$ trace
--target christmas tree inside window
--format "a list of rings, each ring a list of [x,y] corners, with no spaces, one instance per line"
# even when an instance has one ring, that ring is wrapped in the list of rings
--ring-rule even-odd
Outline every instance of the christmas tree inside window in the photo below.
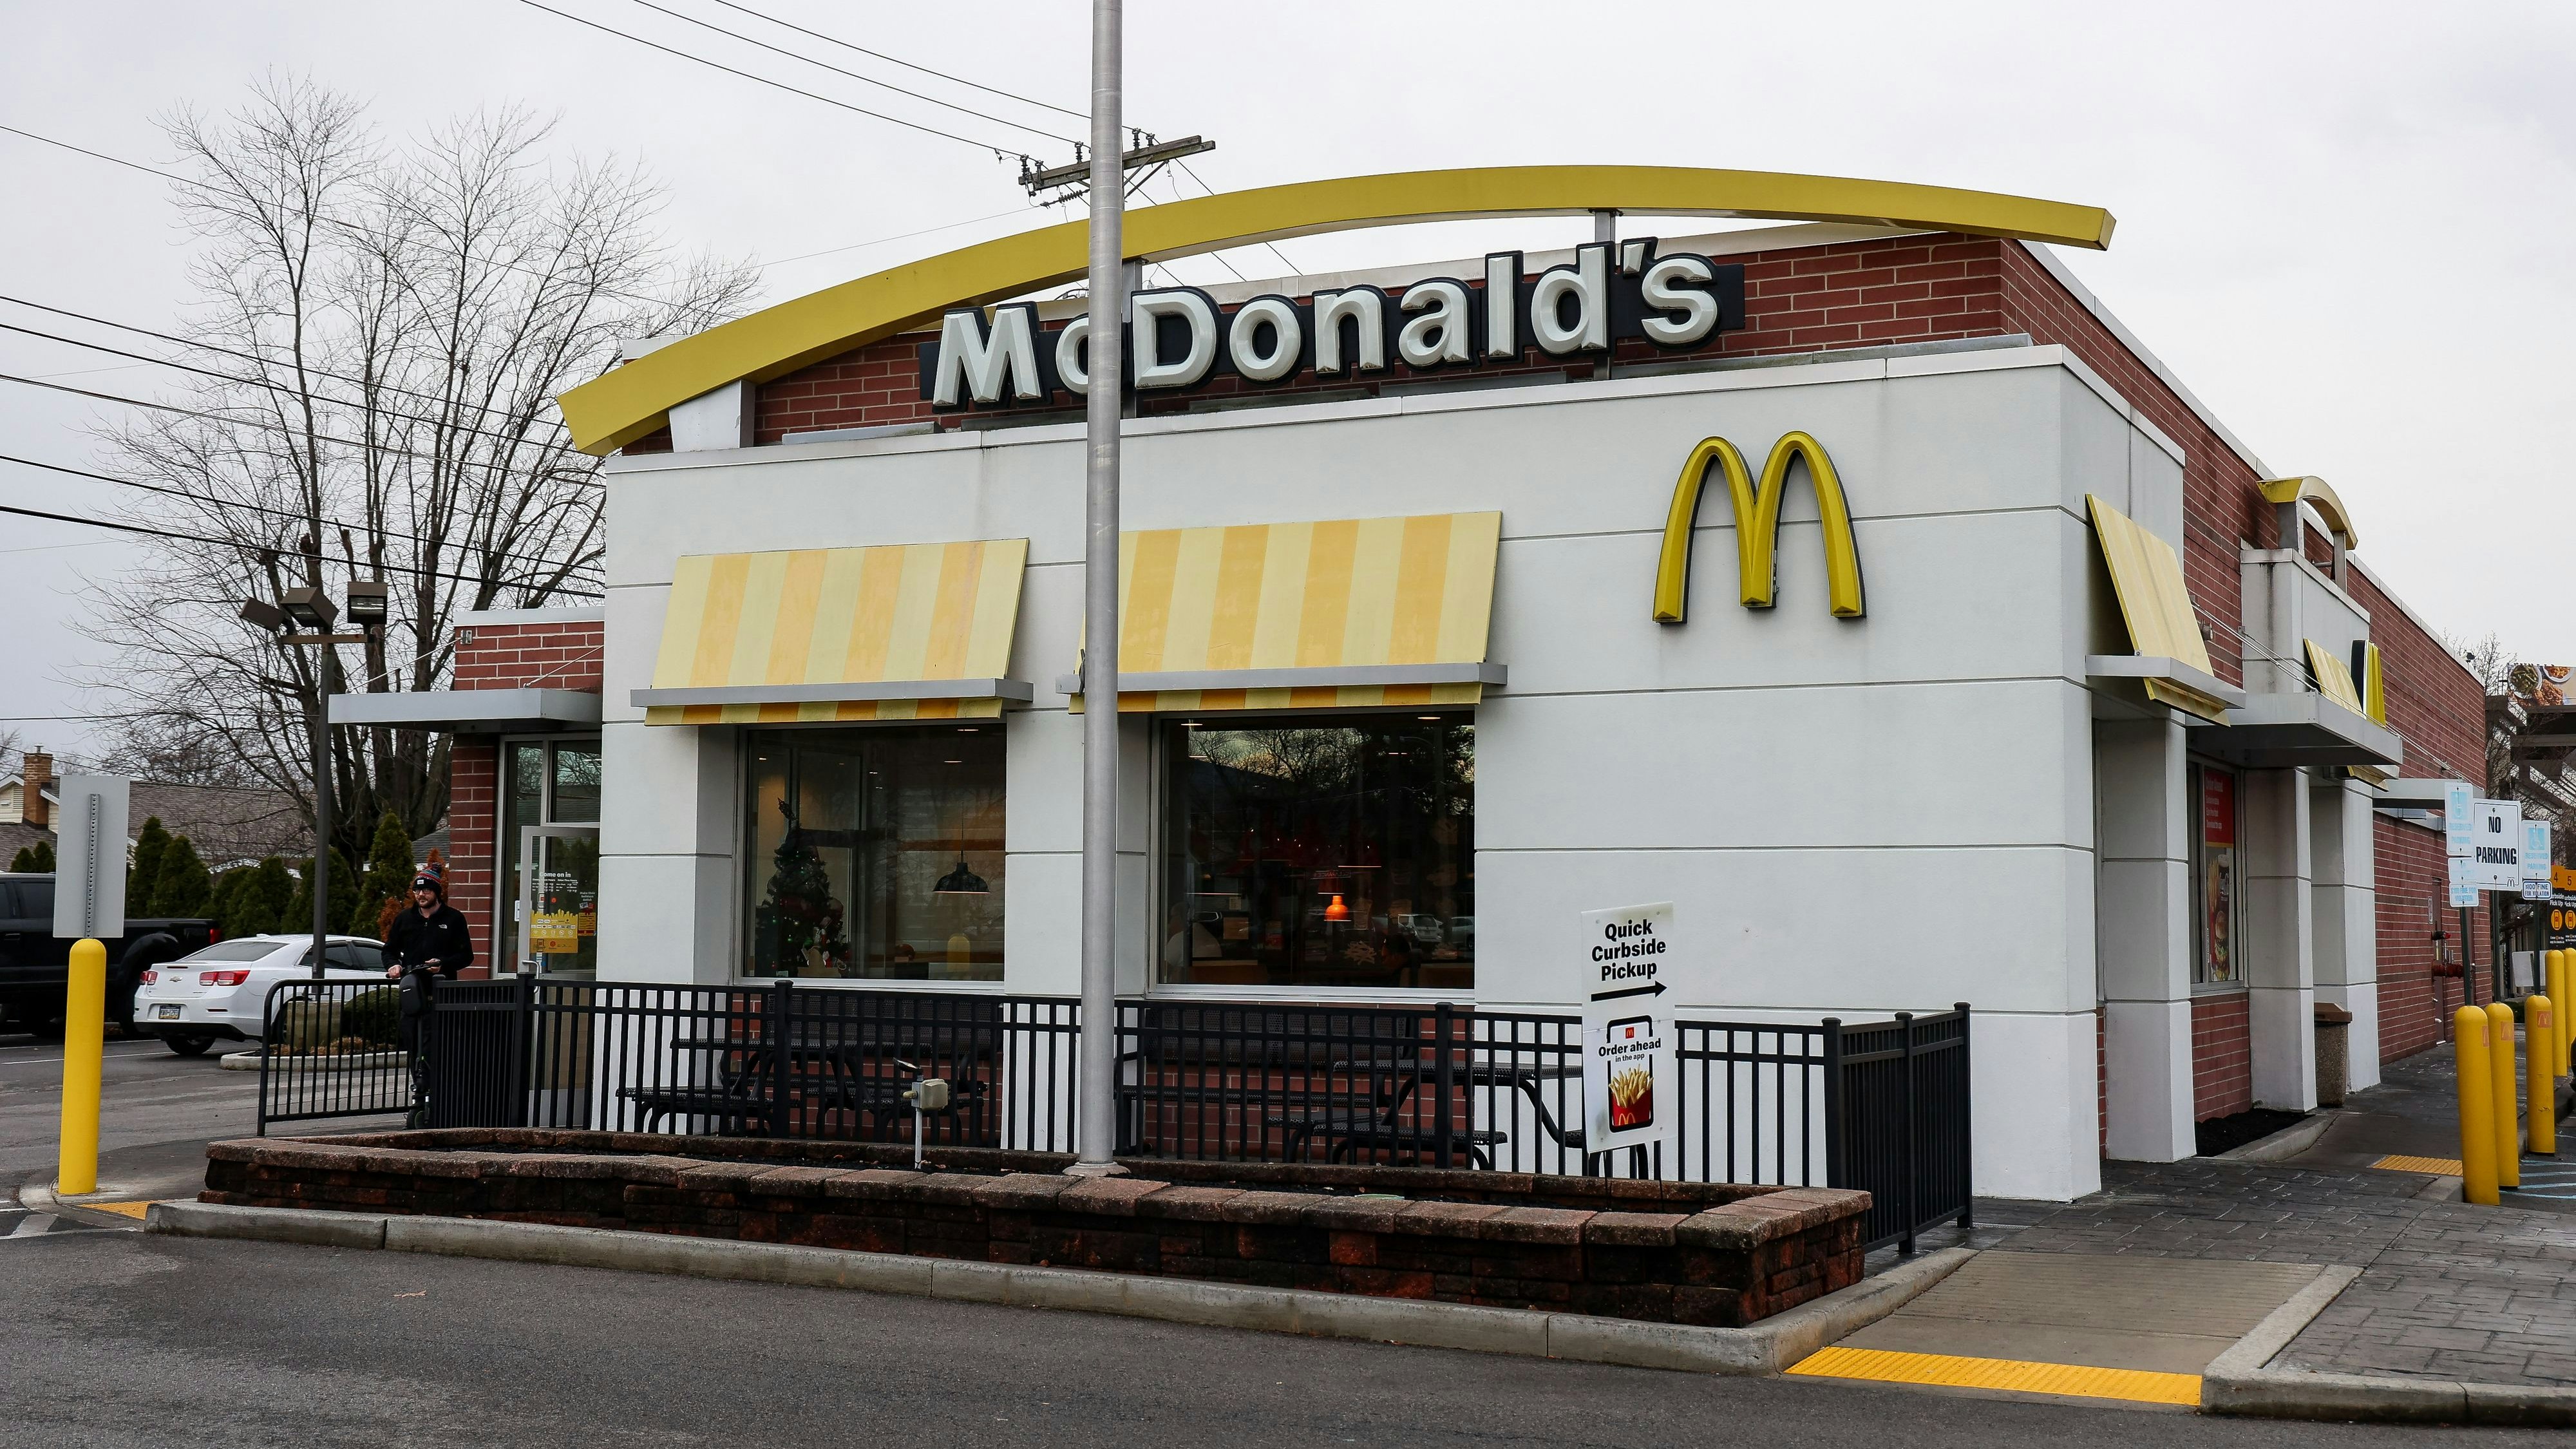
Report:
[[[755,731],[746,736],[750,781],[744,907],[746,976],[994,982],[1003,978],[1004,758],[1000,723],[976,723]]]

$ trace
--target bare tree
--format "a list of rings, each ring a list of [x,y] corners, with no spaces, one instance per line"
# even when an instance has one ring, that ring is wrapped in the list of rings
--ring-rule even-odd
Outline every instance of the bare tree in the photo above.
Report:
[[[739,310],[755,279],[746,267],[672,255],[653,231],[660,190],[633,167],[547,159],[550,124],[517,109],[467,115],[403,144],[384,142],[353,101],[306,80],[269,80],[227,117],[178,112],[162,123],[191,178],[176,200],[201,246],[192,273],[199,300],[183,327],[201,348],[182,412],[156,412],[106,435],[126,477],[164,491],[131,511],[152,526],[205,541],[161,540],[150,565],[96,593],[91,631],[119,649],[118,669],[97,679],[132,710],[124,753],[289,790],[311,813],[306,741],[325,692],[436,689],[450,669],[456,614],[598,596],[601,550],[598,461],[576,451],[552,404],[556,393],[611,366],[620,340],[700,328]],[[417,835],[435,827],[447,805],[447,743],[420,730],[336,729],[337,842],[355,856],[386,809]],[[236,618],[239,601],[307,584],[339,596],[350,579],[383,580],[392,593],[387,630],[364,647],[284,648]]]
[[[2439,636],[2444,647],[2462,662],[2481,683],[2488,695],[2507,692],[2514,661],[2497,634],[2490,632],[2483,638],[2472,642],[2465,636],[2445,633]]]

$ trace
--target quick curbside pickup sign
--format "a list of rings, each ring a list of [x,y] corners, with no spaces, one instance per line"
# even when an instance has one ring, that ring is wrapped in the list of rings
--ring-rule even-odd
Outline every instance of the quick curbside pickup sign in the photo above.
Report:
[[[1584,1149],[1589,1154],[1659,1143],[1669,1138],[1678,1108],[1677,1034],[1674,1026],[1671,981],[1678,963],[1673,904],[1665,902],[1582,913],[1584,953],[1582,965]]]

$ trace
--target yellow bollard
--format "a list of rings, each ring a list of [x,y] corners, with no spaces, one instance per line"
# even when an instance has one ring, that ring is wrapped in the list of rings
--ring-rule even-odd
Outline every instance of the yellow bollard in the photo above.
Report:
[[[2497,1179],[2500,1188],[2518,1188],[2521,1147],[2521,1128],[2515,1068],[2516,1026],[2511,1006],[2495,1000],[2485,1008],[2490,1020],[2490,1064]]]
[[[2559,1079],[2568,1074],[2568,1039],[2576,1035],[2576,1021],[2568,1021],[2567,1011],[2558,1011],[2558,1031],[2552,1031],[2555,1038],[2550,1044],[2550,1075]],[[2550,1003],[2560,1003],[2568,999],[2568,970],[2576,961],[2576,951],[2550,951]]]
[[[2529,1151],[2535,1155],[2555,1156],[2554,1080],[2548,1055],[2557,1034],[2556,1017],[2551,997],[2535,993],[2524,1000],[2527,1041],[2525,1057],[2525,1118]]]
[[[105,947],[96,939],[77,941],[70,950],[65,1019],[63,1074],[56,1192],[67,1197],[96,1192],[100,1115],[106,969]]]
[[[2495,1206],[2499,1201],[2489,1046],[2491,1025],[2485,1011],[2475,1006],[2463,1006],[2454,1013],[2454,1025],[2464,1202]]]
[[[2554,948],[2540,953],[2539,981],[2535,989],[2554,1004],[2565,999],[2557,980],[2562,960],[2561,953]],[[2556,1054],[2564,1039],[2563,1027],[2556,1023],[2554,1013],[2549,1039],[2544,1042],[2534,1038],[2529,1047],[2529,1051],[2543,1056],[2552,1062],[2551,1072],[2554,1090],[2554,1078],[2563,1069]]]

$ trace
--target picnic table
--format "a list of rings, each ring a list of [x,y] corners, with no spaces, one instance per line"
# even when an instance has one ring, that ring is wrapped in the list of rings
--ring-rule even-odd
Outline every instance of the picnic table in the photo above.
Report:
[[[672,1039],[674,1050],[716,1053],[716,1081],[696,1084],[621,1088],[619,1094],[644,1112],[646,1132],[668,1116],[702,1116],[755,1133],[775,1120],[779,1056],[785,1053],[786,1085],[796,1098],[821,1110],[846,1109],[866,1115],[871,1136],[883,1130],[889,1118],[910,1113],[912,1105],[902,1098],[914,1079],[883,1075],[870,1069],[886,1057],[887,1043],[820,1035],[775,1040],[693,1036]],[[950,1105],[925,1115],[954,1118],[962,1109],[982,1107],[989,1085],[980,1076],[953,1082]]]
[[[1264,1116],[1265,1126],[1286,1130],[1285,1153],[1292,1160],[1302,1158],[1315,1137],[1327,1140],[1327,1161],[1338,1162],[1363,1150],[1405,1150],[1418,1162],[1426,1149],[1437,1152],[1438,1125],[1423,1121],[1418,1107],[1412,1122],[1402,1120],[1405,1106],[1425,1083],[1438,1087],[1443,1063],[1416,1053],[1334,1061],[1331,1069],[1338,1074],[1367,1072],[1373,1084],[1368,1107],[1332,1106],[1309,1112],[1285,1110]],[[1512,1089],[1530,1100],[1539,1128],[1561,1146],[1581,1151],[1583,1130],[1560,1125],[1546,1102],[1541,1083],[1580,1076],[1580,1063],[1542,1063],[1470,1058],[1446,1064],[1451,1087]],[[1467,1122],[1450,1127],[1449,1148],[1482,1169],[1491,1167],[1490,1148],[1508,1142],[1508,1133],[1472,1126],[1472,1112]]]

